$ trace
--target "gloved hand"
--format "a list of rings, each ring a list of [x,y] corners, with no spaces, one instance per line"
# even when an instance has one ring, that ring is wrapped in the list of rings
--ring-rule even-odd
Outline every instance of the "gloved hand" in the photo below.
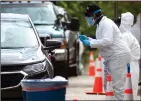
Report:
[[[83,40],[83,44],[86,46],[90,46],[90,41],[86,39],[87,40]]]
[[[80,40],[83,42],[83,40],[88,40],[88,37],[85,35],[79,35]]]

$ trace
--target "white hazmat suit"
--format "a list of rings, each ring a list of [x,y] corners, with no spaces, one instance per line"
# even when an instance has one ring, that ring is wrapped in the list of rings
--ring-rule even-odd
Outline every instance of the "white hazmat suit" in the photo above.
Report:
[[[120,30],[128,44],[131,51],[131,60],[130,64],[131,74],[132,75],[131,78],[132,82],[132,86],[134,98],[134,100],[137,100],[138,82],[139,80],[139,65],[138,61],[140,58],[140,47],[138,42],[136,38],[132,35],[131,30],[131,26],[133,25],[134,17],[130,12],[126,12],[128,13],[122,13],[121,16],[121,23],[119,27]]]
[[[135,24],[132,26],[131,31],[132,33],[138,41],[140,45],[141,43],[140,44],[141,38],[141,14],[140,12],[137,16],[137,20]]]
[[[131,30],[132,34],[136,37],[140,45],[141,48],[141,14],[140,12],[137,16],[137,20],[135,24],[133,25]],[[140,77],[139,78],[141,84],[141,59],[139,60],[140,66],[140,71],[139,69],[140,73]],[[141,52],[141,51],[140,50],[140,52]],[[141,53],[140,54],[141,56]]]
[[[100,53],[102,57],[103,57],[105,61],[104,62],[105,68],[107,68],[106,71],[107,69],[109,74],[110,73],[112,77],[112,84],[114,91],[114,100],[123,100],[124,95],[123,90],[124,92],[124,84],[126,79],[127,65],[130,61],[131,56],[130,55],[130,50],[124,38],[119,30],[119,29],[115,23],[110,19],[105,16],[103,16],[103,17],[97,26],[96,31],[96,39],[90,40],[90,47],[93,48],[98,48],[100,49]]]

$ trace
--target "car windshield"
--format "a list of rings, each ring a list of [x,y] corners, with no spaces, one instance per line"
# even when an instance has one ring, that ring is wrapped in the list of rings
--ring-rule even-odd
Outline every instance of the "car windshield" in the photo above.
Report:
[[[16,7],[12,6],[13,7],[7,7],[1,8],[1,12],[4,13],[15,13],[24,14],[28,14],[31,18],[34,24],[54,24],[56,19],[56,16],[54,11],[52,5],[45,5],[47,6],[43,6],[37,7],[39,6],[31,7],[22,7],[24,6],[20,7]]]
[[[34,31],[30,23],[31,22],[26,21],[16,20],[1,20],[1,49],[5,49],[10,48],[8,49],[17,48],[25,48],[38,47],[38,41]]]

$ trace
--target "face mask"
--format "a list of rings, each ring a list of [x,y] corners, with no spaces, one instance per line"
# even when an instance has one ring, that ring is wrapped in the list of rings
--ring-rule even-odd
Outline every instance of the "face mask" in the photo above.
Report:
[[[85,17],[89,26],[93,26],[95,22],[96,21],[92,18],[94,17]]]

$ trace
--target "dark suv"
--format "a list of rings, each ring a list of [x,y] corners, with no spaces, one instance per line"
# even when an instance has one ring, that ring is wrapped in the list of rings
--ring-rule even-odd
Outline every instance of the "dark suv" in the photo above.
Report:
[[[48,41],[47,47],[43,46],[32,22],[28,15],[15,14],[11,14],[1,13],[1,97],[4,98],[13,98],[22,97],[20,82],[23,79],[34,79],[53,78],[54,76],[54,72],[53,67],[49,59],[48,58],[48,50],[51,50],[57,48],[61,46],[61,42],[55,41]]]
[[[56,73],[59,75],[57,72],[61,70],[61,74],[62,74],[67,71],[64,69],[67,67],[68,67],[72,68],[73,72],[72,71],[72,75],[78,74],[79,60],[79,50],[78,31],[69,31],[71,30],[64,31],[64,28],[62,28],[62,25],[57,26],[57,23],[55,23],[57,20],[57,15],[61,14],[60,13],[59,9],[52,3],[51,2],[31,1],[21,1],[17,2],[1,2],[1,12],[12,13],[28,14],[31,18],[39,34],[41,40],[43,44],[46,44],[46,40],[52,38],[50,39],[55,39],[61,41],[62,43],[61,48],[59,48],[54,50],[55,54],[55,63],[52,64],[56,64],[55,68],[57,68]],[[68,18],[67,13],[64,13],[62,14],[65,22],[71,21]],[[67,50],[69,52],[69,56],[67,53]]]

